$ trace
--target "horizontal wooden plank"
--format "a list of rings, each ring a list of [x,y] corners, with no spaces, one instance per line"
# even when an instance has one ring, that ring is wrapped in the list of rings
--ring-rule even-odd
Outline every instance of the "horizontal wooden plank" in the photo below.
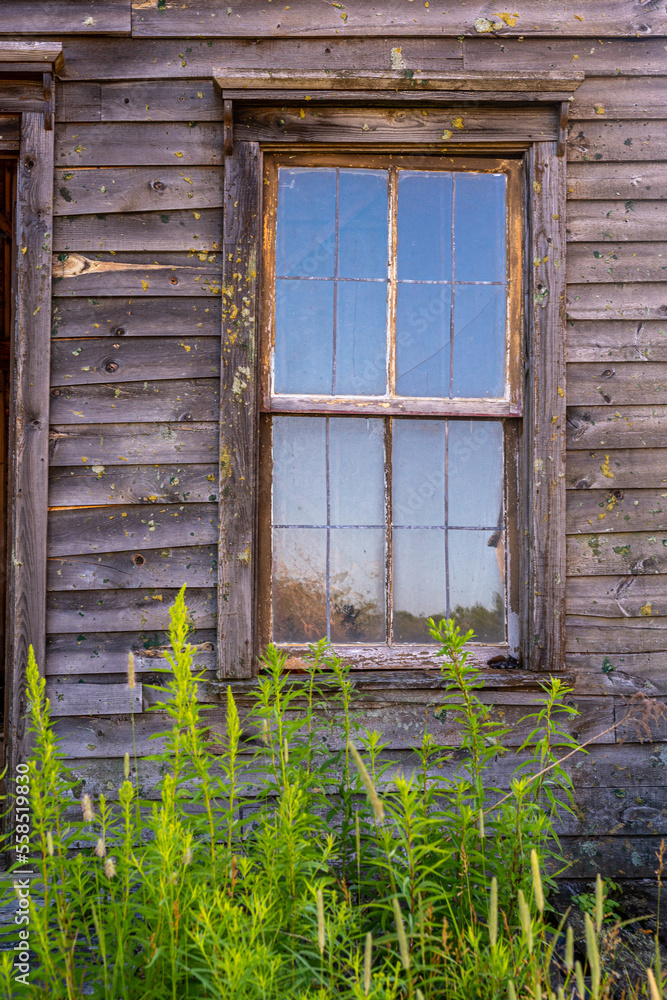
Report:
[[[219,90],[215,87],[214,80],[210,77],[185,81],[171,80],[157,82],[153,80],[137,81],[129,88],[123,83],[103,83],[100,88],[102,121],[222,121],[222,102]]]
[[[214,585],[217,565],[217,546],[196,544],[191,547],[151,548],[142,547],[141,551],[106,552],[98,556],[82,555],[48,559],[47,568],[47,587],[49,591],[154,588],[158,587],[177,588],[185,584],[189,587],[209,587]]]
[[[633,619],[618,618],[596,619],[571,615],[567,620],[567,653],[591,653],[608,655],[622,653],[651,653],[667,651],[667,618],[654,618],[644,617]]]
[[[622,576],[611,576],[607,575],[574,577],[568,577],[566,606],[568,612],[582,617],[603,618],[619,615],[629,620],[665,615],[667,607],[667,582],[664,575],[642,576],[626,574]],[[574,568],[583,568],[583,549],[573,557]],[[645,563],[653,557],[647,556],[641,560],[641,547],[637,545],[638,563]],[[580,540],[577,536],[571,536],[569,540],[574,543]],[[613,558],[604,559],[610,565],[617,561]]]
[[[53,593],[47,594],[47,628],[48,632],[79,633],[86,629],[93,631],[124,632],[142,630],[163,630],[169,626],[169,607],[173,602],[178,590],[159,589],[147,591],[111,590]],[[215,625],[217,601],[215,588],[205,590],[189,589],[188,594],[188,610],[191,623],[198,628],[211,628]]]
[[[363,0],[352,0],[339,8],[309,0],[287,6],[261,8],[252,0],[240,0],[226,14],[215,0],[168,0],[162,5],[155,0],[133,0],[132,32],[134,36],[228,36],[249,35],[253,37],[335,35],[342,31],[348,34],[424,34],[475,35],[491,33],[507,36],[529,34],[544,35],[585,35],[666,34],[664,20],[657,6],[650,9],[638,0],[587,0],[577,3],[565,0],[546,5],[538,0],[531,0],[523,5],[521,15],[496,15],[489,12],[489,4],[478,0],[452,0],[445,11],[436,6],[407,8],[398,0],[390,0],[379,10]]]
[[[595,880],[598,873],[604,878],[635,880],[644,879],[655,881],[655,874],[658,864],[657,855],[660,850],[662,841],[661,835],[648,836],[644,834],[632,836],[625,834],[621,836],[607,836],[596,838],[589,835],[582,837],[563,836],[560,840],[561,847],[566,857],[571,858],[572,862],[567,871],[567,879],[585,879],[590,883]]]
[[[667,242],[629,242],[624,243],[571,243],[567,250],[567,280],[572,283],[627,282],[654,282],[667,279]]]
[[[603,448],[595,451],[570,451],[567,455],[566,473],[568,486],[577,490],[600,489],[617,490],[651,488],[661,492],[667,490],[667,449],[663,448],[615,450]]]
[[[195,167],[184,169],[174,166],[157,168],[132,167],[57,169],[54,181],[54,216],[65,216],[101,213],[172,212],[176,210],[199,210],[203,208],[218,208],[222,206],[222,187],[223,171],[218,167]],[[161,88],[166,85],[162,82],[155,85]],[[123,90],[129,89],[123,84]]]
[[[102,423],[106,421],[144,422],[157,421],[214,421],[219,413],[219,379],[181,379],[172,381],[150,381],[78,386],[70,385],[52,389],[50,395],[50,420],[55,423],[66,424]]]
[[[221,324],[221,302],[219,298],[210,298],[203,303],[194,298],[139,298],[135,299],[107,298],[53,298],[52,303],[52,336],[59,338],[86,337],[154,337],[199,335],[204,336],[220,336]]]
[[[667,448],[667,408],[663,406],[624,406],[622,413],[606,406],[596,407],[569,407],[567,433],[569,449],[610,449],[647,448],[658,449]],[[653,469],[654,475],[662,466],[662,457],[655,450],[652,457],[637,455],[638,464],[643,461],[645,465],[654,460],[658,463]],[[662,473],[651,483],[639,482],[623,484],[629,486],[650,486],[661,480]],[[609,485],[603,481],[602,486]]]
[[[54,634],[47,636],[45,671],[46,676],[117,674],[127,672],[128,652],[132,651],[135,657],[135,669],[137,673],[150,673],[159,668],[168,668],[168,663],[163,654],[169,637],[165,631],[142,631],[137,632],[111,633],[80,632],[76,634]],[[195,630],[189,634],[189,642],[195,651],[195,666],[199,669],[211,669],[215,664],[215,630]]]
[[[571,363],[567,365],[567,400],[572,405],[583,406],[604,403],[615,407],[632,404],[654,404],[667,403],[667,362],[617,362],[613,364],[602,362]]]
[[[79,554],[125,552],[131,547],[135,550],[148,549],[166,549],[174,547],[213,544],[217,537],[217,504],[170,504],[157,506],[135,505],[109,508],[93,507],[51,510],[48,519],[48,553],[50,557]]]
[[[663,161],[667,160],[667,121],[650,119],[642,121],[572,121],[568,128],[567,151],[568,159],[574,161]]]
[[[220,250],[222,241],[222,214],[220,209],[186,210],[173,211],[64,216],[54,220],[53,247],[55,251],[126,250],[191,250],[210,252]]]
[[[133,725],[130,714],[112,718],[86,719],[74,717],[61,718],[55,722],[54,729],[59,738],[59,749],[65,758],[76,757],[91,760],[101,757],[123,757],[125,753],[139,756],[147,756],[159,753],[165,746],[164,738],[152,738],[170,729],[169,717],[157,711],[136,716]]]
[[[568,489],[567,494],[567,533],[642,531],[667,531],[667,489],[619,489],[610,480],[608,489]],[[577,457],[585,453],[576,453]]]
[[[0,117],[0,151],[9,152],[18,151],[19,147],[19,116],[10,117],[6,117]]]
[[[120,384],[141,379],[185,379],[218,376],[220,369],[220,337],[156,338],[89,338],[82,339],[53,340],[50,383],[55,386],[66,386],[70,384],[91,384],[111,381]],[[123,394],[118,392],[118,411],[114,422],[126,421],[122,410]]]
[[[611,242],[628,241],[632,242],[653,241],[664,241],[667,222],[667,205],[664,200],[635,200],[631,197],[621,201],[617,200],[577,201],[568,206],[566,229],[569,241],[607,241]],[[655,280],[661,277],[657,274]]]
[[[653,587],[667,591],[667,580],[655,579],[655,575],[667,572],[667,535],[664,531],[646,532],[617,532],[606,534],[602,526],[596,534],[567,535],[567,572],[570,577],[585,577],[602,576],[607,577],[632,575],[630,581],[613,581],[613,590],[619,585],[618,594],[623,596],[628,588],[636,597],[632,584],[643,575],[652,575]],[[568,597],[586,593],[580,586],[571,591],[568,583]],[[619,606],[613,612],[606,612],[607,617],[620,612],[626,614]],[[569,609],[574,613],[584,613],[573,609]],[[647,604],[647,599],[640,604]],[[667,615],[667,610],[660,613]]]
[[[50,432],[50,466],[86,465],[95,471],[95,466],[117,465],[125,462],[129,465],[185,463],[199,464],[209,462],[217,456],[219,429],[216,423],[185,423],[107,424],[80,426],[54,425]]]
[[[622,37],[625,32],[615,32],[621,37],[607,38],[598,30],[588,27],[586,38],[556,38],[541,39],[533,37],[494,39],[488,37],[475,39],[467,38],[463,40],[464,62],[465,69],[486,71],[516,69],[558,69],[568,64],[593,76],[665,76],[664,44],[661,38],[637,37],[635,32],[627,32],[635,37]]]
[[[660,361],[667,361],[667,321],[613,321],[570,321],[567,326],[567,358],[569,362]]]
[[[610,656],[603,650],[591,653],[569,653],[566,659],[566,667],[574,672],[574,690],[589,694],[604,694],[633,695],[640,691],[648,696],[667,695],[667,676],[664,669],[664,654],[660,652],[656,653],[617,653]],[[638,782],[647,781],[651,782],[650,771],[642,770],[637,775]],[[634,774],[626,773],[624,777],[628,782]]]
[[[131,28],[130,0],[33,0],[30,5],[30,16],[26,17],[25,6],[20,2],[2,3],[2,32],[11,35],[72,35],[77,33],[94,34],[130,34]]]
[[[49,477],[49,505],[56,507],[68,507],[86,504],[94,505],[148,503],[154,504],[171,503],[197,503],[217,501],[217,478],[218,463],[216,458],[215,464],[106,466],[104,465],[52,468]]]
[[[194,165],[220,165],[222,161],[222,124],[215,122],[175,122],[167,125],[156,123],[68,123],[56,124],[55,137],[55,164],[70,167],[93,166]]]
[[[219,256],[213,253],[173,253],[125,252],[120,260],[110,253],[98,253],[91,255],[61,252],[53,257],[53,291],[56,296],[122,296],[141,297],[168,296],[195,296],[218,297],[221,289],[220,279],[221,267]]]
[[[596,120],[664,118],[667,104],[667,77],[634,77],[598,78],[587,75],[585,81],[575,92],[570,111],[571,118],[579,120],[586,119]]]
[[[0,79],[0,113],[8,113],[19,114],[25,111],[43,112],[44,104],[44,93],[42,81],[24,79],[20,80]]]
[[[568,164],[567,181],[567,200],[590,199],[634,199],[667,199],[667,164],[646,162],[639,164],[626,163],[616,164],[592,162]]]
[[[449,149],[457,144],[479,141],[487,143],[499,140],[526,142],[542,140],[557,136],[557,120],[555,109],[549,106],[532,108],[474,109],[462,111],[460,107],[419,109],[415,108],[378,108],[367,110],[350,107],[319,106],[312,108],[304,102],[304,106],[242,107],[234,115],[234,134],[241,140],[259,142],[266,141],[287,142],[310,141],[323,142],[382,143],[407,141],[437,144],[441,150],[443,141]]]
[[[46,687],[46,695],[51,703],[51,717],[78,716],[103,716],[125,714],[142,714],[142,683],[137,681],[132,689],[126,684],[93,684],[79,683],[71,684],[48,680]]]
[[[95,122],[100,120],[100,85],[97,81],[76,82],[68,83],[59,81],[55,89],[55,116],[56,122]]]
[[[667,283],[653,282],[655,283],[599,284],[573,284],[567,286],[567,314],[569,318],[586,320],[597,319],[664,319],[667,315]]]

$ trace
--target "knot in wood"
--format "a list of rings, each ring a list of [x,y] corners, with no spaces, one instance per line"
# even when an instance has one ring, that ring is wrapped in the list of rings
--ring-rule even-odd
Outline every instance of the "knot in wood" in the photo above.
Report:
[[[125,328],[123,327],[118,327],[113,331],[113,335],[116,336],[124,336],[126,332]]]
[[[60,396],[61,392],[59,389],[55,388],[51,390],[51,395],[52,397],[56,397]]]
[[[606,369],[602,372],[602,377],[609,378],[615,375],[615,370],[610,368]]]
[[[104,370],[109,373],[113,373],[117,372],[119,368],[119,364],[115,361],[110,361],[105,362],[103,366]]]
[[[132,560],[135,566],[142,567],[145,563],[145,558],[141,553],[137,553],[133,556]]]
[[[157,179],[152,182],[151,186],[154,190],[159,192],[164,191],[166,186],[165,183]]]
[[[172,285],[177,285],[179,280],[177,276],[174,275],[170,276],[169,281]]]

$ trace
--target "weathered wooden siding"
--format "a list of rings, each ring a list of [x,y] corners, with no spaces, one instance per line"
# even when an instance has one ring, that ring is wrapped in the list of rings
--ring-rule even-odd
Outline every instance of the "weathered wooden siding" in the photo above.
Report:
[[[24,31],[62,36],[66,60],[57,89],[51,431],[47,675],[65,751],[89,791],[119,778],[135,712],[137,750],[152,753],[165,721],[150,708],[169,604],[179,583],[187,582],[200,664],[211,679],[201,697],[216,703],[223,691],[214,679],[217,486],[222,207],[222,112],[211,78],[213,67],[332,69],[354,67],[441,71],[579,69],[587,75],[572,104],[568,144],[567,265],[568,293],[568,654],[564,665],[583,715],[571,725],[578,738],[589,738],[625,717],[627,698],[640,690],[659,699],[667,696],[667,67],[665,18],[658,4],[631,0],[587,0],[574,6],[529,0],[511,24],[485,3],[450,3],[447,14],[426,5],[391,2],[381,15],[361,0],[342,7],[310,2],[265,12],[253,3],[115,1],[104,9],[92,0],[50,4],[41,1]],[[618,727],[572,766],[581,812],[565,824],[562,834],[582,876],[595,870],[641,878],[654,872],[653,849],[665,831],[667,731],[642,747],[634,730]],[[419,739],[426,708],[436,737],[456,738],[433,714],[440,697],[432,680],[408,675],[394,689],[368,675],[359,680],[365,721],[386,733],[394,754],[408,767],[410,743]],[[518,722],[535,696],[539,679],[519,671],[490,671],[487,696],[506,720]],[[135,650],[141,682],[130,697],[124,676],[128,650]],[[148,792],[158,777],[154,764],[141,772]],[[507,783],[507,762],[498,761],[498,782]],[[222,726],[222,713],[212,711],[212,727]]]

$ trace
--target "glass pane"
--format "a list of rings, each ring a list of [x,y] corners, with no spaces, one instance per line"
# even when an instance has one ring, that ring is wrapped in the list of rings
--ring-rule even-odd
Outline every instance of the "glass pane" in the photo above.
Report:
[[[329,443],[330,523],[341,525],[384,525],[384,460],[383,421],[379,418],[372,419],[339,417],[329,419]]]
[[[455,290],[454,323],[454,362],[453,395],[457,397],[503,397],[505,388],[505,342],[506,290],[504,285],[457,285]]]
[[[283,279],[276,282],[275,343],[275,391],[279,393],[332,393],[333,346],[333,305],[334,283],[326,281],[303,281]]]
[[[440,529],[419,529],[395,528],[393,534],[394,560],[393,591],[394,615],[394,641],[398,643],[432,643],[426,622],[430,616],[437,620],[446,617],[445,531]]]
[[[437,420],[416,420],[394,419],[392,429],[392,474],[393,478],[392,497],[393,525],[410,525],[421,526],[434,525],[445,526],[445,442],[446,422]]]
[[[339,176],[339,191],[338,276],[348,278],[386,278],[388,267],[388,208],[387,171],[341,169]]]
[[[326,422],[324,418],[284,416],[273,418],[273,523],[285,525],[322,525],[327,523],[326,476]]]
[[[326,529],[311,528],[307,529],[273,529],[273,640],[279,642],[311,643],[327,635],[326,570]]]
[[[432,284],[411,284],[399,283],[397,293],[396,338],[396,361],[397,369],[396,392],[402,396],[421,396],[444,397],[449,395],[450,328],[451,286]]]
[[[387,297],[386,282],[364,282],[346,281],[337,284],[337,320],[335,393],[345,395],[383,395],[386,391],[386,355]]]
[[[475,632],[475,641],[496,643],[505,641],[504,609],[504,533],[500,531],[488,532],[475,530],[461,531],[449,530],[449,577],[451,614],[463,630],[472,628]]]
[[[386,637],[385,630],[385,558],[384,531],[381,527],[374,529],[335,529],[330,532],[330,575],[331,641],[343,643],[384,642]]]
[[[457,173],[455,185],[455,273],[456,281],[506,281],[506,211],[505,200],[506,178],[505,174],[489,174]]]
[[[336,169],[308,168],[279,168],[276,253],[276,276],[332,277],[334,273]]]
[[[432,280],[451,280],[451,224],[452,178],[451,173],[421,171],[399,171],[397,217],[397,279]]]
[[[503,438],[502,423],[495,421],[471,421],[449,420],[448,505],[448,524],[455,526],[488,527],[501,524],[502,512],[503,456]]]

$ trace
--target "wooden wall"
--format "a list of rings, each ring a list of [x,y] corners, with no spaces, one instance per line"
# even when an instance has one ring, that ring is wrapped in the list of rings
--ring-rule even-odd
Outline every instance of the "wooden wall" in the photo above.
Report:
[[[85,790],[107,792],[119,778],[135,712],[138,753],[153,753],[164,719],[146,710],[157,697],[150,689],[175,588],[186,581],[201,666],[214,666],[222,145],[220,104],[211,79],[212,67],[389,68],[399,57],[405,69],[500,70],[574,67],[588,74],[571,108],[567,220],[569,453],[568,460],[568,650],[566,667],[582,714],[571,728],[583,740],[621,721],[586,756],[572,761],[580,812],[562,828],[579,876],[599,870],[630,878],[652,875],[654,847],[667,831],[667,723],[658,723],[657,742],[640,744],[636,728],[623,724],[628,698],[641,691],[661,702],[667,694],[667,108],[667,56],[658,7],[635,0],[586,0],[576,8],[531,0],[517,23],[499,22],[488,4],[451,2],[450,15],[394,2],[380,18],[370,4],[324,5],[305,2],[252,23],[258,4],[181,3],[113,0],[96,26],[83,23],[103,10],[94,0],[37,4],[27,32],[59,33],[66,60],[57,89],[53,319],[47,680],[65,751]],[[382,677],[360,676],[361,709],[367,723],[387,733],[394,755],[409,766],[409,744],[419,739],[426,708],[436,737],[456,738],[432,713],[440,701],[436,684],[415,673],[398,687]],[[521,672],[493,671],[485,695],[507,721],[518,722],[535,696],[537,678]],[[142,683],[130,694],[124,676],[128,650],[134,649]],[[223,692],[212,679],[201,696],[216,702]],[[147,791],[157,778],[153,765],[141,765]],[[508,763],[498,762],[498,781],[508,782]],[[221,711],[212,711],[212,727],[223,725]]]

